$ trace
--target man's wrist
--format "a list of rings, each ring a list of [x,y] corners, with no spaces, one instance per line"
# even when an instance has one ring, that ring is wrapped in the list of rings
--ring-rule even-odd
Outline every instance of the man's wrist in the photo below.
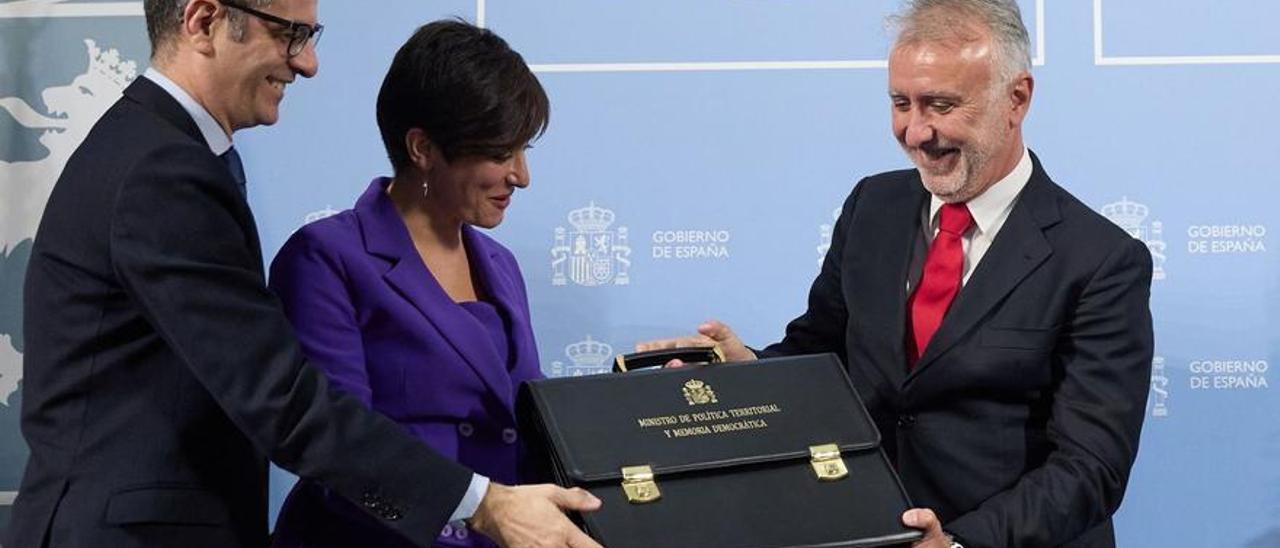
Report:
[[[965,545],[954,535],[949,532],[943,531],[943,533],[947,539],[949,548],[965,548]]]

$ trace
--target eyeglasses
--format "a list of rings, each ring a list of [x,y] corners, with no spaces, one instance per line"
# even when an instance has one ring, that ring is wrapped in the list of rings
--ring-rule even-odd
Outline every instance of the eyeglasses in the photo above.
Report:
[[[225,6],[239,10],[261,19],[285,27],[281,33],[289,39],[287,52],[289,57],[293,57],[301,53],[309,41],[314,45],[318,45],[324,26],[320,24],[312,25],[286,19],[248,7],[239,3],[222,0],[221,3]]]

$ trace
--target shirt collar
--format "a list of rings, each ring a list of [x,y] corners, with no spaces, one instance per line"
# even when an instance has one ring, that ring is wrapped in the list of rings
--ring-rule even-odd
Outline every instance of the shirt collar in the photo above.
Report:
[[[1023,154],[1019,162],[1011,172],[979,195],[966,203],[979,233],[987,233],[992,227],[1011,206],[1018,195],[1028,182],[1032,174],[1033,166],[1028,149],[1024,148]],[[940,209],[945,202],[935,196],[931,196],[929,216],[931,226],[936,226]]]
[[[151,67],[144,72],[143,76],[155,83],[172,96],[194,120],[211,151],[216,155],[221,155],[233,146],[231,138],[222,128],[210,113],[181,87],[163,74]]]

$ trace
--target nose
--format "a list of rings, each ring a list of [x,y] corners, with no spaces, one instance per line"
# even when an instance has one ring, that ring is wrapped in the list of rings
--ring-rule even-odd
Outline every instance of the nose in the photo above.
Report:
[[[910,147],[918,147],[935,139],[936,132],[931,122],[926,115],[920,112],[916,108],[901,115],[905,117],[905,127],[903,131],[902,139],[904,144]]]
[[[319,65],[317,52],[313,41],[309,41],[299,54],[289,59],[289,65],[295,73],[303,77],[308,78],[314,77],[318,71]]]
[[[520,188],[525,188],[529,186],[530,182],[530,174],[528,166],[526,152],[522,149],[517,151],[512,155],[511,165],[511,169],[506,178],[508,184]]]

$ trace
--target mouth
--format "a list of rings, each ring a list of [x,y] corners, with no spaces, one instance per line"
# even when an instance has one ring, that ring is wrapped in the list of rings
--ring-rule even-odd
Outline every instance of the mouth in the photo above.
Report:
[[[939,147],[933,146],[931,147],[921,147],[918,149],[922,156],[933,163],[941,162],[951,156],[959,153],[959,148],[947,147]]]
[[[490,197],[490,201],[497,207],[501,210],[506,209],[510,205],[511,201],[511,194],[501,195],[503,196],[494,197]]]
[[[270,85],[282,94],[283,94],[286,86],[292,82],[272,77],[267,77],[267,80]]]
[[[930,172],[937,174],[949,172],[958,164],[961,150],[956,147],[946,147],[925,145],[914,149],[917,165]]]

